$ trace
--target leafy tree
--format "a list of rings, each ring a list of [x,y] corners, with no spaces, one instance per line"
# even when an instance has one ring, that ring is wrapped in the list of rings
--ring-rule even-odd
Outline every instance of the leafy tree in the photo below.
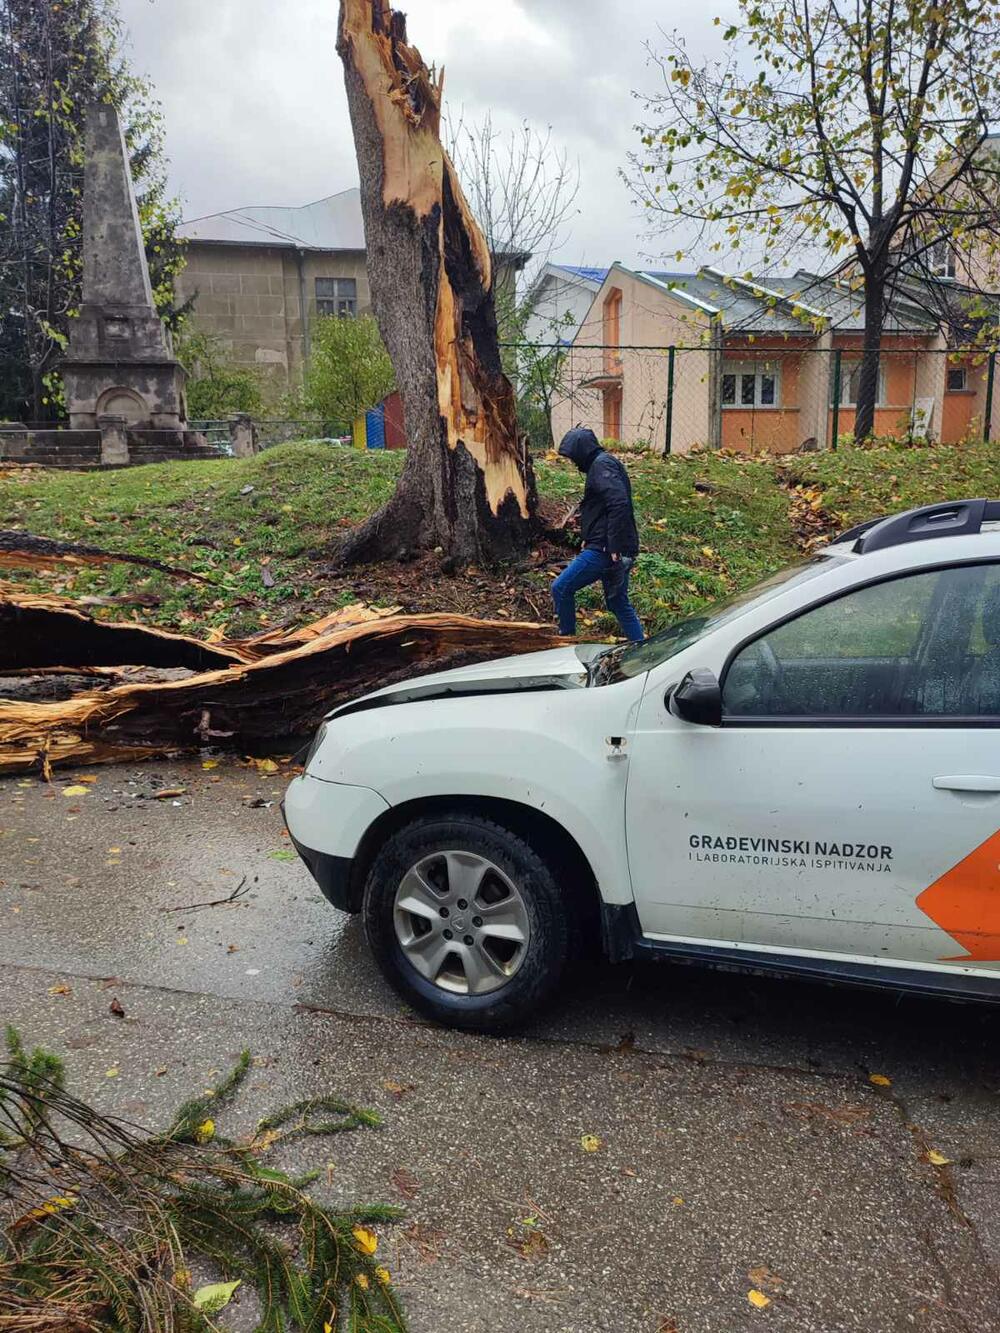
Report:
[[[234,363],[220,339],[208,333],[191,330],[186,324],[175,340],[175,353],[188,372],[187,397],[189,416],[195,420],[219,420],[238,412],[259,416],[264,413],[264,399],[260,375],[253,370]]]
[[[632,158],[631,181],[651,213],[653,231],[676,232],[679,219],[695,226],[698,238],[752,259],[761,271],[804,248],[822,253],[863,306],[865,331],[856,420],[856,439],[869,437],[873,427],[882,331],[890,292],[901,287],[957,323],[979,320],[982,337],[997,337],[981,325],[991,312],[976,296],[990,286],[1000,213],[1000,156],[988,149],[989,127],[1000,119],[1000,6],[993,0],[738,0],[739,19],[723,32],[728,54],[718,64],[695,64],[676,35],[660,58],[664,90],[648,100],[641,151]],[[960,255],[961,302],[930,280],[942,247]]]
[[[370,315],[354,318],[325,317],[317,321],[312,337],[311,358],[305,373],[304,396],[306,407],[345,432],[358,416],[376,405],[392,392],[395,384],[393,368],[375,320]]]
[[[184,262],[176,231],[180,214],[166,192],[161,113],[146,83],[132,75],[122,52],[122,26],[113,0],[60,0],[59,4],[27,0],[0,0],[0,311],[0,415],[50,418],[58,413],[60,390],[56,368],[68,337],[69,322],[80,300],[85,108],[98,99],[113,103],[120,112],[130,153],[155,298],[169,324],[181,313],[173,307],[173,278]]]

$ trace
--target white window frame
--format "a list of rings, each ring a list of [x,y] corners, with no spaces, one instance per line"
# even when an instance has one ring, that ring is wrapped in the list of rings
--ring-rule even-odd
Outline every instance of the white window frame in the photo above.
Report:
[[[765,411],[780,410],[782,406],[781,366],[779,362],[756,360],[723,360],[722,377],[729,375],[735,376],[734,399],[732,403],[720,402],[723,410]],[[750,404],[742,402],[742,378],[750,375],[754,376],[754,402]],[[763,377],[774,379],[774,403],[764,403],[761,400]],[[720,381],[720,400],[722,396],[722,385]]]
[[[947,237],[942,237],[932,243],[927,252],[928,267],[931,274],[937,278],[954,279],[957,275],[957,266],[955,249]]]
[[[968,368],[964,365],[949,365],[946,371],[946,392],[955,393],[964,392],[968,392]],[[953,374],[960,374],[962,378],[961,384],[957,386],[952,385],[950,379]]]
[[[862,358],[843,360],[841,365],[840,408],[855,408],[857,404],[857,392],[850,398],[852,381],[857,374],[859,381],[862,362]],[[877,396],[875,406],[879,408],[886,406],[885,385],[885,373],[884,366],[880,364],[878,374]],[[834,407],[834,394],[835,382],[833,369],[831,369],[829,392],[829,406]]]

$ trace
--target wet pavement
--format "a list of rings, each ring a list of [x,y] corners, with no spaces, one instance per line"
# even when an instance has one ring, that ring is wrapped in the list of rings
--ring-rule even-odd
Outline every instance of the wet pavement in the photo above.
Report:
[[[225,760],[213,770],[194,763],[144,765],[62,775],[51,788],[32,778],[0,782],[0,1018],[66,1055],[72,1090],[144,1124],[161,1125],[181,1099],[207,1085],[248,1045],[256,1058],[253,1076],[226,1127],[247,1128],[267,1110],[322,1091],[380,1110],[385,1129],[310,1143],[282,1162],[326,1167],[338,1198],[403,1204],[407,1217],[385,1234],[382,1251],[420,1333],[722,1333],[756,1324],[803,1333],[1000,1329],[1000,1124],[999,1013],[965,1006],[657,965],[594,968],[524,1037],[500,1042],[439,1030],[414,1020],[372,969],[358,923],[329,908],[291,852],[278,807],[285,780]],[[584,1134],[602,1140],[597,1153],[582,1151]],[[759,1310],[747,1298],[753,1289],[771,1299]]]

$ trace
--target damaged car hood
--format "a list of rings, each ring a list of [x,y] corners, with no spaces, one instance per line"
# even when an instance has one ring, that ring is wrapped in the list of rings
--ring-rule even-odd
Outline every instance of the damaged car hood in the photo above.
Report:
[[[588,684],[588,665],[609,646],[596,643],[563,647],[490,661],[412,679],[374,692],[332,711],[328,717],[333,718],[365,709],[440,698],[570,688],[585,688]]]

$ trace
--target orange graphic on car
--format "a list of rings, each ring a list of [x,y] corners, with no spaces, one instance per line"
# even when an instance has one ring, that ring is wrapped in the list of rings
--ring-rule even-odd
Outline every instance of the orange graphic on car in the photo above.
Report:
[[[915,903],[934,923],[951,936],[967,953],[959,956],[942,958],[941,961],[981,962],[1000,961],[1000,829],[987,840],[920,894]]]

